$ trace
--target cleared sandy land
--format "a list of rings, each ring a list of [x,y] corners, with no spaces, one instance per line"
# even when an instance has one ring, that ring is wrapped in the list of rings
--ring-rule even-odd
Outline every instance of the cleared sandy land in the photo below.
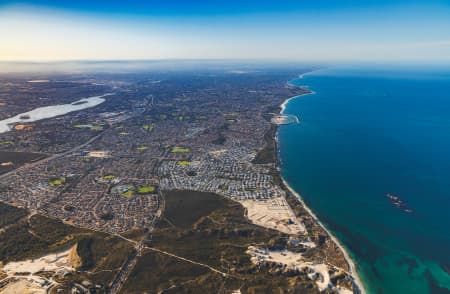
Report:
[[[303,224],[298,221],[290,207],[283,196],[266,200],[243,200],[239,201],[247,210],[247,216],[252,223],[268,228],[274,229],[287,234],[303,234],[307,232]]]
[[[252,262],[256,264],[268,262],[278,263],[284,265],[289,269],[306,271],[309,277],[310,278],[315,281],[320,291],[322,291],[329,287],[333,287],[330,283],[329,266],[322,263],[315,263],[304,260],[301,253],[296,253],[285,250],[279,251],[273,251],[255,247],[250,245],[247,252],[251,257]],[[341,293],[346,293],[344,287],[337,290]]]
[[[19,294],[17,293],[26,294],[42,294],[47,293],[45,289],[41,288],[33,283],[24,279],[23,279],[12,282],[10,282],[5,288],[1,289],[1,293],[6,294]]]
[[[345,288],[339,287],[337,287],[337,290],[339,294],[353,294],[353,291],[350,290]]]
[[[66,250],[57,252],[56,252],[34,259],[30,259],[22,261],[12,262],[8,263],[0,269],[7,276],[5,280],[9,278],[9,282],[0,290],[0,293],[23,293],[27,294],[36,293],[47,293],[47,291],[52,285],[57,284],[52,278],[46,278],[35,274],[43,271],[50,272],[73,271],[76,266],[80,265],[80,259],[76,252],[76,245]]]
[[[72,247],[64,251],[49,254],[36,259],[30,259],[23,261],[14,262],[10,262],[5,265],[2,270],[6,272],[7,274],[12,273],[22,273],[27,272],[33,274],[42,271],[55,271],[66,270],[70,271],[74,270],[72,263],[69,257]]]

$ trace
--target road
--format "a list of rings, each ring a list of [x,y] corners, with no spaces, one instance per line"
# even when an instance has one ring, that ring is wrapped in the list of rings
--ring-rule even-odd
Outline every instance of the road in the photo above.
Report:
[[[1,175],[0,176],[0,180],[7,177],[8,176],[22,170],[29,169],[39,165],[50,161],[64,156],[71,153],[78,151],[88,145],[92,143],[103,135],[106,130],[104,130],[99,134],[93,137],[81,145],[79,145],[69,150],[62,153],[55,154],[37,161],[30,163],[25,164],[22,166]]]
[[[143,248],[144,248],[143,241],[137,245],[132,252],[129,257],[127,261],[124,263],[119,272],[116,276],[112,283],[110,284],[109,289],[106,293],[111,294],[119,293],[121,289],[128,277],[132,270],[135,266],[138,260],[138,257],[141,256]]]
[[[138,242],[131,240],[128,241],[135,243],[135,247],[127,260],[122,266],[119,272],[116,276],[112,283],[110,284],[109,289],[106,293],[109,294],[116,294],[120,292],[127,279],[131,273],[135,266],[137,262],[139,257],[142,256],[143,250],[149,248],[144,245],[151,240],[151,233],[159,218],[163,214],[164,208],[164,199],[161,192],[158,192],[159,200],[157,204],[159,206],[158,211],[152,219],[148,226],[148,231],[144,238],[141,242]]]
[[[170,256],[184,261],[210,269],[210,270],[220,274],[225,277],[227,274],[221,271],[206,264],[197,262],[174,254],[170,253],[166,251],[160,250],[156,248],[150,247],[145,247],[148,249],[154,251]]]

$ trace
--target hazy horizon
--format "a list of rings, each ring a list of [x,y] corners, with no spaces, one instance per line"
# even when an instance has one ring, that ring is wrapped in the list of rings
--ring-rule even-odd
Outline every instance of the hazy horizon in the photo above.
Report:
[[[120,60],[227,59],[231,60],[240,59],[335,63],[352,62],[389,62],[450,63],[450,3],[446,1],[410,1],[402,0],[386,1],[322,1],[318,3],[311,1],[207,1],[141,1],[131,0],[124,4],[105,1],[78,1],[74,3],[67,1],[4,1],[0,5],[0,34],[2,42],[0,61],[39,61]]]
[[[126,73],[152,71],[218,70],[232,73],[235,70],[248,70],[250,71],[282,68],[286,69],[290,68],[300,70],[309,69],[313,70],[325,68],[347,68],[360,69],[400,71],[405,70],[428,71],[435,71],[447,70],[450,63],[408,62],[329,62],[304,62],[293,60],[286,60],[282,61],[278,60],[260,59],[256,60],[242,59],[176,59],[152,60],[148,59],[146,60],[76,60],[54,61],[0,61],[0,74],[13,74],[28,73],[32,74],[63,73]]]

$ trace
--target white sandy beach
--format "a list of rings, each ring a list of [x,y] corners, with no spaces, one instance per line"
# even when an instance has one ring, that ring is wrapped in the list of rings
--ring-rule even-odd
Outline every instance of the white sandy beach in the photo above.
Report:
[[[349,265],[350,269],[350,273],[354,279],[354,284],[358,289],[359,293],[365,294],[366,292],[356,270],[356,266],[346,250],[338,240],[320,221],[317,217],[311,210],[304,202],[300,195],[288,184],[286,180],[282,176],[282,180],[284,184],[293,195],[298,198],[301,203],[305,209],[311,216],[327,233],[336,245],[339,247],[343,254],[345,259]],[[280,107],[281,107],[281,115],[285,111],[287,104],[293,99],[298,98],[305,95],[316,94],[312,90],[311,93],[307,93],[289,98],[282,103]],[[277,134],[275,138],[277,146],[279,145],[279,139]],[[304,74],[299,76],[299,78],[303,78]],[[299,87],[295,85],[288,83],[289,85]]]
[[[295,197],[297,197],[305,209],[315,220],[327,233],[336,245],[339,247],[343,254],[345,259],[349,265],[350,269],[350,274],[354,277],[354,282],[358,289],[361,294],[365,294],[366,293],[363,285],[360,279],[356,270],[356,266],[346,250],[343,246],[338,240],[320,221],[317,217],[311,210],[304,202],[300,195],[296,192],[292,188],[286,181],[283,177],[282,179],[284,184]]]
[[[312,95],[316,93],[315,92],[308,89],[311,92],[295,96],[289,98],[283,102],[280,106],[281,109],[280,114],[284,114],[284,112],[288,103],[292,100],[299,97],[308,95]]]
[[[308,95],[312,95],[316,93],[315,92],[311,90],[306,86],[299,86],[292,84],[290,81],[286,84],[292,87],[298,87],[306,89],[311,92],[295,96],[289,98],[284,101],[280,106],[281,109],[280,114],[284,114],[284,112],[288,103],[292,100],[299,97]],[[299,79],[303,79],[304,77],[307,73],[306,73],[298,76]]]

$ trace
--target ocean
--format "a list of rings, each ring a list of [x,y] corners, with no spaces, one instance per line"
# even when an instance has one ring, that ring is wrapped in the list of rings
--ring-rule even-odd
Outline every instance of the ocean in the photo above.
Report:
[[[278,131],[282,175],[320,219],[346,247],[357,265],[359,275],[368,293],[450,293],[450,72],[439,69],[402,69],[332,68],[315,71],[290,82],[299,86],[307,86],[316,93],[297,97],[288,101],[284,113],[296,115],[300,118],[301,124],[281,126]],[[388,198],[387,194],[393,195],[397,200]]]

